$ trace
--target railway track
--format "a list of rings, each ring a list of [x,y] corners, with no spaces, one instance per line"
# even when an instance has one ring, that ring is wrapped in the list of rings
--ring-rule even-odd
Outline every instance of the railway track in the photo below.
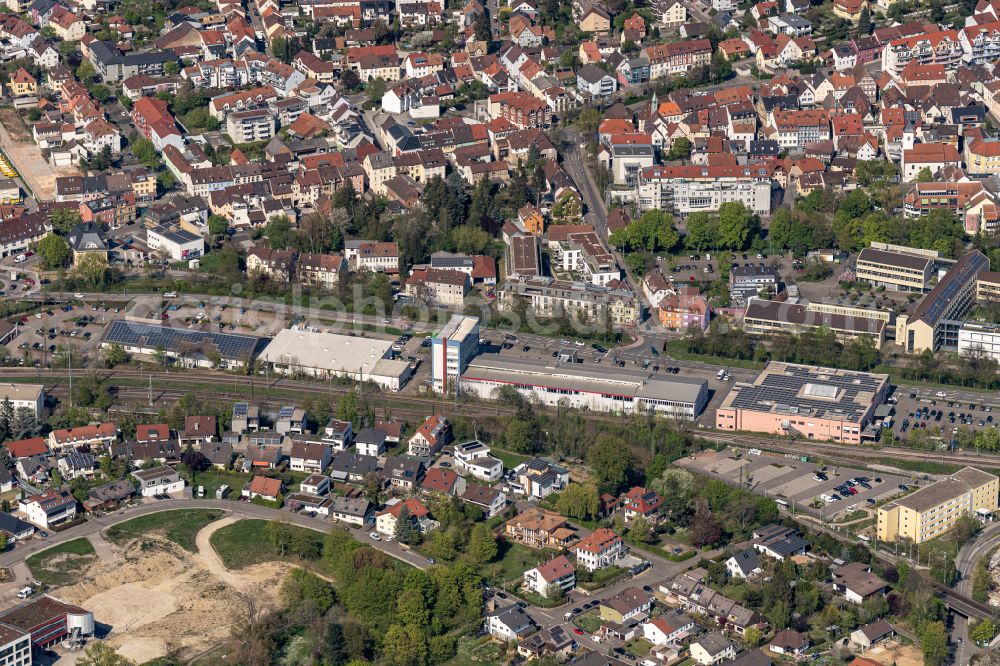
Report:
[[[302,395],[332,398],[357,389],[354,385],[324,383],[278,377],[244,376],[211,371],[151,372],[129,369],[95,370],[108,385],[117,386],[116,394],[119,401],[149,401],[152,392],[152,403],[173,402],[190,393],[200,399],[212,402],[229,402],[267,396],[277,399],[286,394],[290,400]],[[982,466],[1000,469],[1000,456],[966,451],[944,452],[924,451],[895,447],[880,447],[812,441],[800,441],[764,436],[699,429],[696,436],[709,442],[743,448],[758,448],[785,454],[823,458],[832,461],[869,462],[876,457],[889,466],[895,460],[917,463]],[[485,403],[472,400],[449,402],[436,397],[378,392],[374,391],[364,395],[373,405],[389,407],[394,414],[422,417],[444,410],[459,411],[464,415],[476,417],[501,417],[515,413],[514,407],[496,403]],[[29,368],[3,368],[0,376],[28,381],[35,379],[45,384],[46,392],[57,397],[67,397],[66,371]],[[622,416],[592,412],[583,412],[589,422],[621,424]],[[152,389],[137,384],[149,381],[153,377]],[[232,384],[233,390],[222,388]]]

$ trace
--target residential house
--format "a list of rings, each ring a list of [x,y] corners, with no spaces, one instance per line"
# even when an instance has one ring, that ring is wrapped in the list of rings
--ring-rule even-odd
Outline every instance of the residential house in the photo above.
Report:
[[[335,481],[359,484],[364,482],[367,476],[376,472],[378,461],[377,457],[359,454],[349,451],[343,451],[338,453],[331,464],[330,471],[331,478]]]
[[[567,593],[575,587],[575,568],[565,555],[559,555],[550,560],[524,572],[522,579],[523,587],[543,597],[547,598]]]
[[[626,523],[630,522],[637,517],[642,517],[652,522],[657,520],[660,508],[663,503],[663,499],[657,492],[639,486],[635,486],[621,496],[618,502],[623,510]]]
[[[547,460],[541,458],[537,458],[520,465],[515,469],[515,476],[518,485],[522,488],[525,495],[541,499],[552,493],[563,490],[569,482],[569,475],[568,470]]]
[[[643,637],[655,646],[661,646],[680,641],[692,631],[696,625],[690,617],[680,611],[673,613],[667,613],[658,616],[648,621],[643,624]]]
[[[109,510],[131,500],[135,493],[135,487],[128,479],[120,479],[88,489],[88,497],[83,503],[85,511]]]
[[[863,650],[867,650],[876,645],[892,638],[896,632],[892,625],[883,618],[880,619],[859,628],[851,633],[850,637],[851,643],[859,647]]]
[[[420,460],[407,456],[389,456],[386,460],[382,473],[383,477],[389,482],[392,487],[408,492],[415,490],[419,486],[424,474],[424,465]]]
[[[342,451],[351,446],[353,439],[353,430],[351,421],[343,421],[331,418],[326,425],[321,436],[321,441],[331,446],[336,451]]]
[[[777,632],[774,637],[768,645],[768,649],[773,652],[779,654],[796,657],[804,654],[809,647],[809,641],[807,637],[792,629],[787,628]]]
[[[332,455],[330,446],[320,441],[312,441],[300,438],[293,438],[289,455],[289,466],[291,470],[323,474],[331,462]]]
[[[184,428],[178,434],[178,443],[182,448],[191,445],[200,449],[201,446],[213,440],[218,434],[217,416],[185,416]]]
[[[57,462],[57,466],[62,477],[66,480],[72,480],[78,478],[85,478],[93,476],[97,465],[94,456],[89,453],[74,452],[59,458]]]
[[[159,495],[167,495],[183,491],[186,483],[174,469],[165,465],[151,468],[136,470],[132,472],[138,483],[139,493],[142,497],[153,497]]]
[[[328,511],[331,518],[335,520],[357,526],[362,527],[374,521],[374,509],[372,504],[366,499],[362,497],[348,497],[338,496],[332,498]]]
[[[888,586],[888,583],[872,572],[869,565],[859,562],[851,562],[832,569],[831,573],[833,577],[832,585],[834,590],[844,595],[847,600],[857,604],[862,604],[869,599],[883,594]]]
[[[357,453],[365,456],[378,457],[383,455],[386,451],[386,434],[383,430],[374,428],[364,428],[357,433],[354,439],[356,447]]]
[[[525,637],[536,631],[537,626],[531,617],[519,605],[511,605],[496,610],[486,616],[485,630],[492,636],[500,640],[513,642]]]
[[[409,520],[413,521],[416,527],[420,528],[420,520],[429,516],[429,511],[423,503],[414,498],[408,498],[389,505],[382,510],[376,513],[376,531],[384,535],[395,535],[398,528],[398,520],[404,506],[409,516]]]
[[[251,499],[259,497],[267,501],[276,502],[280,500],[284,485],[280,479],[254,475],[252,479],[245,485],[241,492],[242,496]]]
[[[719,632],[711,632],[700,637],[690,645],[690,654],[695,661],[703,666],[707,666],[734,659],[736,655],[736,646],[731,640]]]
[[[451,425],[443,415],[433,415],[428,417],[411,438],[408,443],[408,452],[410,456],[427,457],[434,455],[450,442],[452,434]]]
[[[275,424],[275,431],[283,436],[292,433],[302,434],[306,427],[307,421],[307,417],[306,413],[303,409],[292,406],[284,406],[279,411],[278,419]]]
[[[726,567],[728,572],[732,577],[744,579],[750,578],[759,574],[763,571],[761,561],[758,552],[752,548],[748,548],[730,557],[726,562]]]
[[[460,496],[463,502],[477,506],[482,510],[484,517],[491,518],[502,513],[506,507],[506,497],[505,493],[496,488],[475,483],[468,483],[465,490]]]
[[[752,544],[754,549],[779,561],[791,556],[804,554],[809,546],[808,542],[802,538],[797,530],[775,523],[754,530]]]
[[[509,540],[537,549],[548,548],[562,549],[570,545],[577,537],[577,532],[569,524],[566,518],[555,512],[537,507],[531,507],[505,523],[504,532]]]
[[[603,527],[595,530],[589,535],[577,543],[574,548],[578,564],[581,568],[591,571],[611,566],[626,553],[622,539],[612,531]]]
[[[43,493],[30,495],[19,500],[19,509],[25,513],[29,522],[42,529],[48,529],[53,526],[73,519],[77,513],[77,502],[70,493],[64,490],[50,489]]]
[[[464,477],[458,475],[455,471],[438,467],[431,467],[425,474],[423,480],[420,485],[421,489],[430,493],[439,493],[455,497],[460,496],[465,492],[466,484]]]
[[[600,617],[604,620],[622,624],[638,618],[649,612],[652,606],[652,597],[637,586],[633,586],[622,591],[612,597],[601,602],[599,608]]]

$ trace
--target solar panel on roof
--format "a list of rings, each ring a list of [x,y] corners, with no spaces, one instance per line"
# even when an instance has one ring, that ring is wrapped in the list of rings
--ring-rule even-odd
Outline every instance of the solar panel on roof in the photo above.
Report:
[[[233,417],[243,417],[247,416],[248,412],[248,403],[235,403],[233,410]]]
[[[259,346],[263,344],[263,339],[255,336],[231,333],[217,333],[209,331],[196,331],[115,319],[109,326],[104,337],[105,341],[131,346],[160,347],[168,351],[179,352],[182,346],[197,347],[207,342],[216,348],[220,355],[225,358],[238,358],[243,359],[254,354]]]
[[[285,406],[281,408],[279,412],[279,418],[291,418],[294,413],[294,408]]]

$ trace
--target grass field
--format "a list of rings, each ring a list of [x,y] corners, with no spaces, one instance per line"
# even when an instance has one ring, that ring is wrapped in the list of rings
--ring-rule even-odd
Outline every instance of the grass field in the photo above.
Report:
[[[84,538],[78,538],[53,547],[28,557],[26,562],[34,577],[41,582],[50,586],[59,586],[73,583],[80,574],[85,566],[96,560],[96,552],[88,539]]]
[[[623,645],[623,649],[639,658],[642,658],[648,655],[653,646],[651,642],[641,637],[637,637],[630,640]]]
[[[593,609],[576,616],[573,620],[573,624],[589,634],[593,634],[599,630],[601,626],[600,614],[598,609]]]
[[[481,568],[480,573],[486,582],[499,585],[519,578],[525,570],[529,569],[540,563],[552,558],[552,554],[532,549],[520,544],[505,542],[501,544],[501,556],[498,561],[485,565]]]
[[[109,528],[107,538],[114,543],[120,544],[152,532],[160,532],[169,540],[192,552],[196,551],[195,536],[206,525],[224,516],[222,511],[213,509],[182,509],[155,513],[135,518]]]
[[[192,485],[193,493],[197,493],[197,486],[204,486],[206,499],[215,499],[215,492],[221,485],[228,485],[230,489],[230,498],[238,498],[244,485],[250,481],[250,475],[237,472],[218,469],[213,467],[201,472],[192,473],[188,471],[184,471],[180,474]]]
[[[212,534],[210,542],[227,568],[235,570],[264,562],[295,559],[293,556],[281,555],[268,538],[265,529],[269,521],[254,519],[243,519],[222,528]],[[295,526],[289,526],[294,531],[300,531],[313,538],[321,548],[325,537],[321,532]]]

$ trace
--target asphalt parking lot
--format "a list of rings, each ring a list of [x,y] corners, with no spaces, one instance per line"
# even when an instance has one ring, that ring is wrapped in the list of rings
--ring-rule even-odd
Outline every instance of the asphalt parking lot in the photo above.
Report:
[[[894,406],[892,430],[896,437],[906,441],[917,428],[925,431],[939,429],[943,442],[942,446],[946,446],[960,426],[975,431],[997,427],[1000,419],[1000,399],[995,395],[957,389],[930,389],[899,386],[892,396],[898,401]]]
[[[845,516],[853,511],[868,508],[905,492],[900,486],[904,485],[908,490],[915,487],[911,479],[900,475],[880,473],[781,456],[767,454],[754,455],[742,449],[738,454],[731,447],[718,451],[704,450],[694,457],[681,460],[677,464],[699,473],[716,477],[733,484],[742,484],[757,493],[785,501],[797,511],[804,511],[825,519],[834,519]],[[850,488],[857,494],[844,493],[836,488],[856,478],[867,478],[867,486],[856,484]],[[823,495],[837,496],[841,499],[826,501],[818,499]],[[826,480],[815,480],[818,472],[825,476]]]

